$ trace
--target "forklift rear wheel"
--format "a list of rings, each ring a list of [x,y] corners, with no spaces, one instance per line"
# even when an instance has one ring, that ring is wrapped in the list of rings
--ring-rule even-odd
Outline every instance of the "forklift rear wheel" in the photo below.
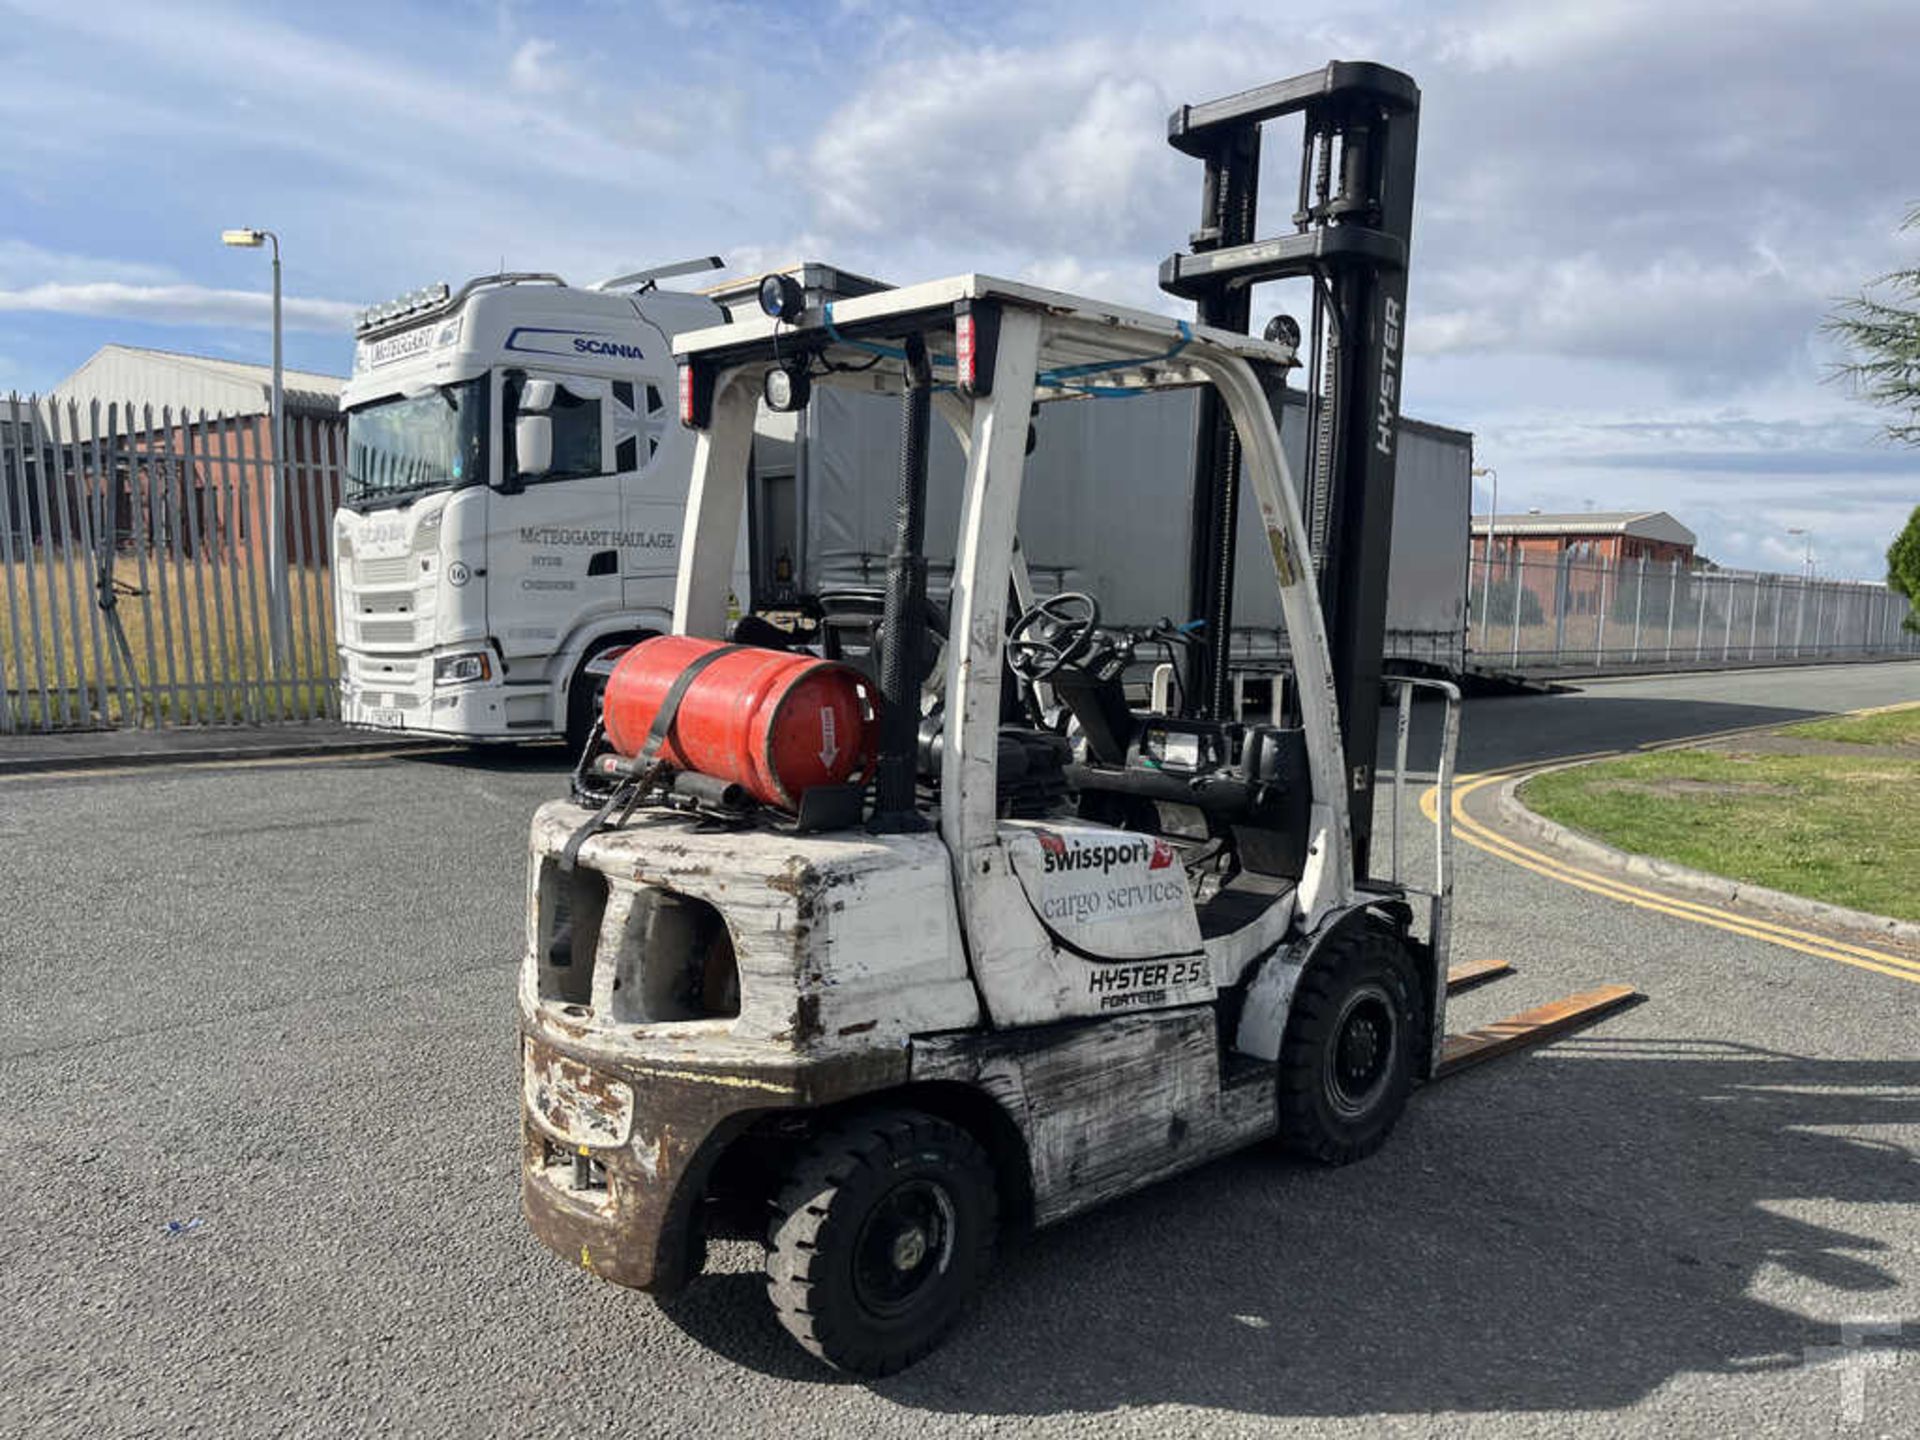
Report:
[[[1420,1005],[1410,957],[1398,937],[1381,927],[1366,924],[1333,939],[1300,978],[1280,1055],[1279,1094],[1280,1137],[1289,1151],[1324,1164],[1345,1164],[1368,1156],[1384,1142],[1404,1108],[1412,1085]]]
[[[923,1357],[942,1340],[978,1288],[991,1262],[998,1211],[992,1162],[965,1130],[919,1111],[897,1110],[860,1115],[824,1132],[799,1160],[779,1195],[769,1236],[768,1293],[780,1322],[805,1349],[835,1368],[865,1375],[888,1375]]]

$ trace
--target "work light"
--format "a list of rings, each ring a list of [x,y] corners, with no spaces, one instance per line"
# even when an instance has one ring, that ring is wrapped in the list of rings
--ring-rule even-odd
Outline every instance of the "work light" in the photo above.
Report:
[[[1296,319],[1289,314],[1276,314],[1267,324],[1264,331],[1264,340],[1291,349],[1297,350],[1301,337],[1300,327]]]
[[[759,286],[758,302],[763,312],[772,319],[790,324],[798,323],[805,311],[805,298],[803,288],[791,275],[779,273],[765,275]]]
[[[763,380],[763,399],[770,409],[780,414],[803,409],[810,396],[810,378],[804,366],[804,361],[769,370]]]

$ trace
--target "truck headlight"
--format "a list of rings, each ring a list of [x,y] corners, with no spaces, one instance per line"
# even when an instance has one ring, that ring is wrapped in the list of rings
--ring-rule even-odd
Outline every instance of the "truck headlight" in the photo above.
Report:
[[[490,656],[485,652],[469,652],[437,657],[434,663],[434,684],[446,685],[488,680],[491,676]]]

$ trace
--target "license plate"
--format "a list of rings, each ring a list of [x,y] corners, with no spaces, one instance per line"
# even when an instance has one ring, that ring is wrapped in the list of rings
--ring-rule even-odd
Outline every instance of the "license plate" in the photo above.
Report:
[[[529,1040],[525,1047],[523,1093],[526,1106],[555,1134],[574,1145],[617,1146],[625,1144],[631,1133],[634,1098],[631,1086]]]
[[[369,707],[366,712],[367,723],[385,728],[401,729],[405,727],[404,711],[396,708],[377,708]]]

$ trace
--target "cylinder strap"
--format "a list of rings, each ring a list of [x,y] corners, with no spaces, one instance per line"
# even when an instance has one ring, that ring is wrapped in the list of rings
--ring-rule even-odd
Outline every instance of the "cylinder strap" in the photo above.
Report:
[[[679,708],[695,679],[715,661],[747,647],[727,643],[696,658],[682,670],[666,691],[640,750],[635,754],[633,773],[615,789],[599,810],[570,835],[560,854],[561,871],[569,873],[574,869],[578,853],[584,842],[605,827],[616,808],[621,812],[615,824],[623,823],[652,787],[666,763],[657,757],[671,730]]]

